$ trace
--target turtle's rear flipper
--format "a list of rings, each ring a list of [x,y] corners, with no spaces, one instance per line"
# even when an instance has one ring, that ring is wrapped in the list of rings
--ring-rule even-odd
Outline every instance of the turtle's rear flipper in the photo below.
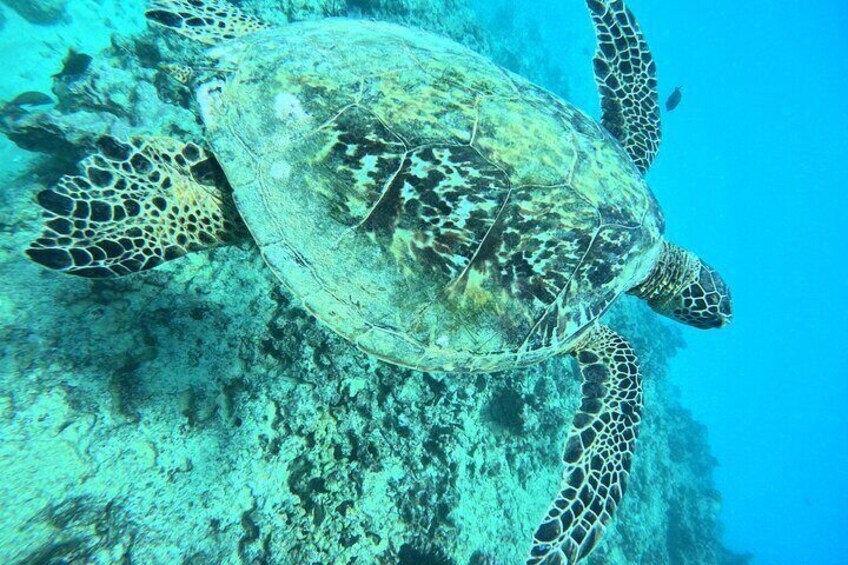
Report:
[[[574,351],[581,370],[583,399],[582,404],[574,418],[563,458],[566,466],[560,491],[535,535],[528,565],[576,563],[586,557],[594,548],[622,497],[629,472],[642,406],[641,380],[635,354],[627,341],[605,326],[597,326],[585,336],[580,347]]]
[[[245,13],[225,0],[150,0],[145,15],[150,21],[171,29],[189,38],[209,45],[213,45],[271,27],[258,18]]]
[[[661,139],[660,106],[657,90],[656,69],[651,53],[635,18],[622,0],[587,0],[595,29],[598,48],[594,60],[595,76],[601,98],[602,124],[622,145],[643,174],[649,169],[659,150]]]
[[[85,277],[98,278],[121,276],[149,269],[193,251],[227,244],[243,236],[245,231],[232,203],[229,187],[216,161],[194,143],[184,144],[168,138],[137,138],[124,142],[108,136],[98,140],[99,152],[81,161],[81,175],[66,175],[53,187],[38,194],[38,201],[44,210],[44,230],[25,252],[34,261],[50,268]]]

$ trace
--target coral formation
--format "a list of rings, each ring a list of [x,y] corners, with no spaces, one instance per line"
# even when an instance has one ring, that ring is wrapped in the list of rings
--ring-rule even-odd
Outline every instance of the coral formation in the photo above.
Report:
[[[0,498],[9,510],[0,516],[0,561],[7,563],[434,563],[518,563],[525,556],[532,534],[560,481],[563,440],[579,399],[579,381],[571,358],[557,358],[527,369],[498,374],[452,375],[422,373],[385,365],[361,353],[303,312],[266,269],[251,243],[194,254],[142,276],[97,282],[56,275],[28,262],[21,252],[39,227],[33,196],[50,180],[70,171],[102,133],[123,136],[158,133],[203,143],[190,90],[163,70],[163,63],[191,63],[195,47],[151,31],[114,38],[83,75],[54,81],[55,108],[34,109],[4,125],[4,132],[19,146],[45,154],[27,163],[25,174],[10,178],[0,204],[0,276],[5,282],[0,293],[0,475]],[[608,315],[612,326],[632,339],[646,374],[644,420],[628,493],[614,522],[588,563],[718,563],[732,560],[721,545],[717,517],[720,499],[710,479],[714,462],[708,451],[705,432],[681,406],[665,376],[668,358],[682,345],[681,336],[635,299],[625,299]],[[341,15],[387,18],[439,31],[485,51],[493,41],[463,1],[285,0],[285,20]],[[242,7],[267,18],[281,3],[245,0]]]

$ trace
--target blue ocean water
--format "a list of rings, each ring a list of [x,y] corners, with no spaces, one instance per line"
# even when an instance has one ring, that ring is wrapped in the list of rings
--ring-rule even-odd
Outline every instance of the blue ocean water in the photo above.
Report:
[[[673,361],[672,378],[682,391],[683,402],[708,429],[711,447],[719,462],[717,485],[722,494],[726,544],[736,551],[753,553],[755,564],[811,563],[832,564],[848,562],[848,488],[844,485],[848,458],[848,371],[845,279],[848,166],[848,107],[843,99],[848,87],[848,5],[839,1],[798,3],[753,2],[670,3],[653,0],[631,0],[630,5],[640,21],[656,59],[663,98],[678,84],[684,87],[681,107],[664,117],[664,145],[648,179],[665,212],[670,239],[694,251],[719,270],[732,287],[736,320],[727,330],[711,332],[684,329],[687,346]],[[570,81],[569,99],[597,116],[599,111],[591,75],[592,33],[582,0],[532,0],[521,5],[507,4],[538,25],[538,40],[564,55],[559,64]],[[55,37],[47,47],[60,54],[69,43],[94,51],[108,44],[103,29],[87,38],[84,25],[76,27],[77,38]],[[0,82],[3,99],[25,88],[48,90],[49,74],[32,68],[28,84]],[[476,6],[493,27],[498,1]],[[92,3],[71,3],[79,23]],[[142,27],[138,15],[112,21],[120,32],[130,20]]]
[[[848,103],[848,4],[842,1],[782,2],[767,1],[670,3],[653,0],[632,0],[629,5],[639,19],[656,59],[662,96],[683,84],[683,98],[678,110],[664,116],[664,143],[648,179],[667,216],[669,239],[695,251],[722,273],[733,291],[735,316],[732,326],[716,333],[684,329],[687,346],[673,361],[672,376],[683,392],[683,401],[708,428],[711,447],[720,464],[716,479],[722,495],[726,542],[737,551],[752,552],[758,564],[848,563],[848,409],[848,339],[846,277],[848,217]],[[535,9],[545,14],[546,41],[572,36],[591,46],[591,31],[573,27],[581,7],[550,0]]]

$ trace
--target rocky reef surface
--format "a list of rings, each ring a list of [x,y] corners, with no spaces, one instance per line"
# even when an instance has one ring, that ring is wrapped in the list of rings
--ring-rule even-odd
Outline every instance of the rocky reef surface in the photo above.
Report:
[[[202,141],[189,89],[162,70],[162,63],[191,62],[197,47],[140,27],[138,32],[115,33],[83,68],[64,74],[65,50],[48,50],[41,65],[50,80],[55,106],[4,110],[1,127],[17,147],[7,146],[0,200],[0,348],[0,501],[0,562],[26,564],[82,563],[223,564],[509,564],[522,562],[532,534],[560,482],[562,443],[579,397],[578,377],[571,358],[557,358],[526,370],[469,376],[421,373],[385,365],[362,354],[305,314],[280,286],[249,243],[190,256],[143,275],[120,280],[91,281],[45,272],[21,254],[40,226],[34,193],[72,168],[99,135],[161,134]],[[710,564],[737,561],[721,545],[717,517],[720,500],[710,478],[715,463],[708,450],[705,430],[682,408],[665,376],[667,360],[683,344],[679,333],[636,301],[626,299],[609,316],[610,323],[633,340],[646,374],[644,422],[627,496],[590,563]],[[464,0],[282,0],[244,0],[242,8],[279,22],[341,14],[388,19],[442,32],[517,69],[546,56],[540,45],[520,63],[505,55],[531,49],[520,37],[511,44],[480,25]],[[63,26],[109,30],[71,17]],[[26,81],[20,70],[19,90],[30,90],[45,82]],[[141,2],[125,2],[122,10],[141,10]],[[558,78],[548,76],[550,88],[564,89]],[[9,20],[18,34],[28,24]],[[11,98],[8,84],[0,95]]]

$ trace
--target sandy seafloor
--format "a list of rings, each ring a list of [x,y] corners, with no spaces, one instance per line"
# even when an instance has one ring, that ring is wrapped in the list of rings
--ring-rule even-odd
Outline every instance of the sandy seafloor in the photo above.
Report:
[[[562,444],[580,392],[572,359],[558,358],[526,370],[477,376],[425,374],[384,365],[363,355],[301,311],[248,244],[195,254],[138,277],[96,282],[54,274],[28,262],[21,252],[38,229],[39,212],[33,198],[44,183],[72,165],[52,155],[26,152],[3,139],[0,145],[0,280],[0,341],[3,345],[0,379],[0,563],[284,564],[317,563],[521,563],[533,532],[560,482]],[[31,89],[49,93],[69,46],[96,56],[89,71],[62,94],[60,108],[50,109],[51,134],[33,134],[42,149],[85,146],[97,134],[165,133],[200,140],[202,133],[188,105],[189,94],[155,68],[158,61],[187,58],[188,44],[145,29],[139,2],[68,1],[52,25],[30,23],[9,7],[21,4],[5,0],[2,9],[0,100]],[[680,404],[676,390],[666,379],[668,359],[684,344],[679,331],[634,300],[623,299],[608,320],[635,343],[646,376],[644,421],[627,496],[590,563],[744,563],[720,545],[720,497],[712,482],[713,461],[704,430]],[[591,65],[583,47],[552,58],[525,28],[521,14],[497,13],[481,19],[461,0],[389,2],[289,1],[278,3],[245,0],[241,6],[278,22],[330,14],[354,14],[406,22],[447,34],[577,101],[593,97],[593,84],[567,79],[571,63]]]

